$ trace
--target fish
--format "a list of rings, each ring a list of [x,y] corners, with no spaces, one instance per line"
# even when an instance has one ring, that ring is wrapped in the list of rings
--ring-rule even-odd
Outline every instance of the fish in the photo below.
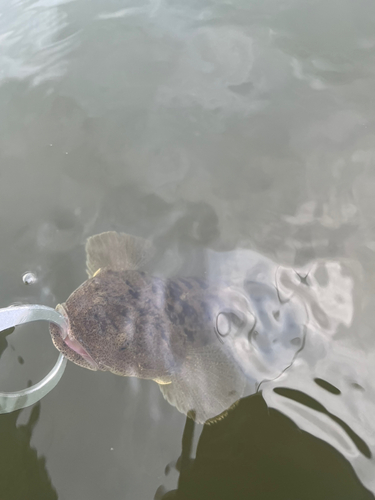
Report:
[[[201,423],[221,418],[245,394],[254,393],[262,380],[276,377],[291,363],[303,343],[304,319],[291,299],[283,303],[278,295],[276,288],[253,274],[255,270],[268,259],[256,258],[254,252],[248,258],[252,272],[244,272],[240,280],[205,279],[200,277],[182,277],[164,278],[152,275],[144,270],[154,254],[153,244],[147,240],[123,233],[110,231],[89,237],[86,243],[86,267],[88,279],[72,293],[64,303],[57,305],[56,310],[66,318],[67,328],[63,329],[54,324],[50,324],[50,333],[55,347],[74,363],[90,370],[109,371],[117,375],[151,380],[157,383],[165,399],[183,413]]]

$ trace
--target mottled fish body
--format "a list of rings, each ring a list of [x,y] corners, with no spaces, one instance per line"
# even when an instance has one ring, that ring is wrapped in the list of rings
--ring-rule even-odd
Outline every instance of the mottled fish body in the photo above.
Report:
[[[111,372],[119,375],[150,379],[157,381],[165,398],[185,414],[194,410],[197,421],[202,422],[223,412],[248,391],[253,392],[262,380],[273,378],[291,364],[303,341],[305,319],[298,313],[302,310],[290,301],[282,303],[275,287],[254,276],[254,264],[238,279],[212,282],[194,278],[161,279],[139,270],[152,254],[152,247],[149,242],[128,235],[109,232],[90,237],[86,246],[89,279],[70,295],[66,302],[56,307],[67,319],[69,329],[65,332],[51,324],[51,333],[55,346],[71,361],[86,368]]]

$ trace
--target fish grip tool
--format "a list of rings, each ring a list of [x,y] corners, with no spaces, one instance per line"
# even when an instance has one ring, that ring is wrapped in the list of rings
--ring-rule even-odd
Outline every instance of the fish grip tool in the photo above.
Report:
[[[55,387],[63,375],[67,361],[61,352],[56,363],[50,372],[39,382],[23,390],[11,392],[0,392],[0,414],[12,412],[32,405],[39,401]],[[67,325],[64,317],[54,309],[46,306],[27,304],[29,305],[13,306],[0,309],[0,332],[7,329],[23,324],[35,321],[45,321],[54,323],[62,328],[66,328]]]

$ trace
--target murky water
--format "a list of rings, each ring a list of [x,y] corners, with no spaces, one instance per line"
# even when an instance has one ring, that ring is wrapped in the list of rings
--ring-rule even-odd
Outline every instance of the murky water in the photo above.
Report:
[[[279,285],[284,294],[302,293],[311,320],[302,352],[283,376],[262,386],[268,412],[260,395],[246,399],[216,426],[195,426],[194,463],[188,457],[191,429],[186,426],[180,477],[176,469],[186,418],[164,400],[156,383],[83,370],[70,363],[59,385],[34,408],[1,417],[0,428],[4,435],[0,461],[0,498],[90,499],[159,498],[168,490],[179,488],[174,498],[343,498],[372,498],[375,491],[374,436],[375,306],[375,151],[374,147],[375,117],[375,4],[367,0],[206,1],[0,0],[0,256],[0,307],[27,302],[56,306],[86,279],[84,245],[87,236],[103,231],[117,230],[153,239],[164,262],[156,271],[163,276],[203,274],[207,267],[207,250],[228,251],[248,247],[280,266]],[[57,358],[45,325],[19,328],[1,343],[0,381],[2,390],[17,390],[45,374]],[[289,271],[294,267],[308,284],[308,293]]]

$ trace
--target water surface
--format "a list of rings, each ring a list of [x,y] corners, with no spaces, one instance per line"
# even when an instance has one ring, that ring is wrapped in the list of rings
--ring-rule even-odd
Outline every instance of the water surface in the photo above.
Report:
[[[1,308],[20,301],[55,306],[85,280],[84,241],[90,235],[112,229],[154,239],[161,254],[167,256],[158,272],[166,276],[202,274],[205,250],[228,251],[243,247],[259,252],[285,268],[311,269],[315,262],[350,262],[346,271],[316,277],[330,292],[345,283],[353,309],[336,317],[329,308],[329,298],[316,296],[337,320],[312,330],[301,358],[281,380],[264,387],[264,399],[314,436],[322,438],[348,461],[349,469],[338,470],[336,485],[349,474],[375,494],[373,452],[374,307],[375,200],[374,137],[375,4],[367,0],[287,1],[118,1],[0,0],[0,202]],[[35,497],[65,500],[152,498],[161,484],[168,490],[176,487],[178,475],[174,465],[180,454],[185,417],[167,403],[154,383],[89,372],[70,364],[57,388],[40,403],[40,410],[23,410],[16,416],[0,416],[11,429],[1,455],[8,457],[16,450],[17,432],[27,428],[26,449],[12,461],[12,480],[6,483],[6,499],[20,498],[19,481],[22,476]],[[39,330],[35,325],[8,336],[0,367],[1,388],[9,390],[23,387],[30,378],[34,382],[52,366],[57,355],[50,342],[45,325]],[[365,443],[365,447],[322,410],[318,403],[348,426]],[[275,387],[306,393],[317,402],[298,403],[299,392],[278,394]],[[329,380],[342,395],[332,393],[313,379]],[[26,286],[21,279],[25,272],[33,272],[38,281]],[[277,477],[277,464],[269,462],[268,477]],[[305,478],[306,499],[315,478]],[[275,447],[282,430],[273,434]],[[42,473],[32,472],[43,462]]]

